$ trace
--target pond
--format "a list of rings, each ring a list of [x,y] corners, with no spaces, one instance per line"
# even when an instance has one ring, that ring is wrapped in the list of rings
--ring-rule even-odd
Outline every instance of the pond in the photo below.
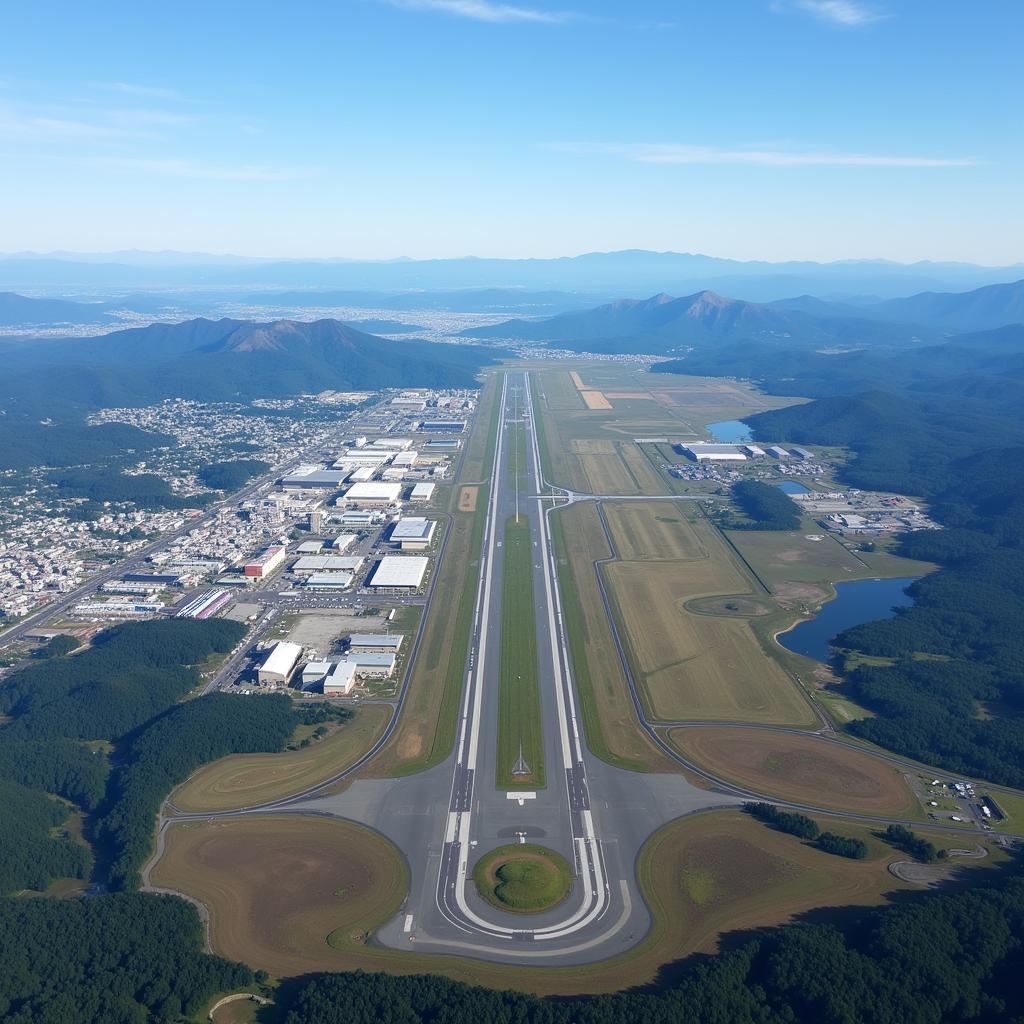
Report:
[[[741,420],[728,420],[714,423],[706,424],[706,428],[710,431],[716,442],[723,443],[740,443],[752,440],[750,428]]]
[[[917,577],[890,579],[874,579],[841,583],[836,585],[837,596],[834,600],[825,604],[816,616],[802,622],[778,637],[779,643],[788,650],[823,662],[829,661],[831,640],[841,632],[858,624],[893,617],[896,608],[910,606],[914,602],[904,591]]]
[[[790,495],[811,493],[808,488],[797,482],[788,480],[780,482],[776,485],[779,489]]]

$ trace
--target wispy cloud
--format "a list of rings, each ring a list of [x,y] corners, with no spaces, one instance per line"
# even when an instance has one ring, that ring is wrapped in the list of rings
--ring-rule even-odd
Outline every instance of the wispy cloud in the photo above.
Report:
[[[245,164],[212,164],[207,162],[187,159],[161,159],[108,157],[89,161],[92,165],[132,174],[149,175],[208,181],[255,182],[282,182],[313,178],[323,173],[317,167],[273,167]]]
[[[857,0],[796,0],[796,7],[830,24],[842,27],[859,27],[888,17],[888,15]]]
[[[548,147],[558,152],[580,155],[612,156],[638,163],[680,165],[738,165],[785,168],[792,167],[835,167],[916,168],[974,166],[981,162],[973,157],[940,157],[892,154],[849,153],[832,151],[749,148],[724,148],[690,145],[627,143],[556,143]]]
[[[563,23],[576,17],[572,11],[549,11],[488,0],[382,0],[387,4],[400,9],[441,13],[489,23],[506,23],[525,22],[554,24]]]
[[[0,139],[8,141],[40,142],[112,138],[123,134],[122,130],[116,127],[83,120],[61,117],[36,115],[0,110]]]
[[[176,101],[182,101],[187,98],[177,90],[163,87],[121,82],[94,82],[90,84],[92,88],[140,98]]]

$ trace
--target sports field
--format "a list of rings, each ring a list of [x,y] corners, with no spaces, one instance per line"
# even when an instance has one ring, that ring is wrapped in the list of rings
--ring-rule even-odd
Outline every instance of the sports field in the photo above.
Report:
[[[518,522],[512,516],[505,525],[503,554],[499,705],[497,730],[496,783],[499,788],[536,788],[545,786],[544,748],[541,716],[532,561],[532,539],[528,520],[522,515]]]
[[[348,955],[330,945],[327,938],[336,932],[347,945],[361,947],[371,931],[395,914],[406,894],[407,872],[404,860],[393,846],[377,834],[356,825],[316,818],[263,817],[177,825],[168,830],[165,853],[153,871],[153,885],[188,893],[203,902],[209,910],[212,944],[217,953],[285,977],[313,969],[344,970],[352,967]]]
[[[920,805],[902,774],[897,768],[865,753],[845,747],[816,736],[804,736],[766,730],[694,727],[671,730],[669,740],[686,757],[723,778],[769,796],[840,810],[883,816],[907,817],[920,815]]]
[[[363,704],[356,711],[354,716],[321,740],[304,749],[275,754],[232,755],[204,766],[172,794],[172,802],[182,811],[218,811],[259,804],[282,798],[304,790],[343,770],[365,753],[382,734],[390,719],[391,709],[388,705]]]

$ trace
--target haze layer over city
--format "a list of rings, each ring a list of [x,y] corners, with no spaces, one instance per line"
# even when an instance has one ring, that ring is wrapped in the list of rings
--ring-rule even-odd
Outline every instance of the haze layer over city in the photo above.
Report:
[[[1024,922],[1024,422],[1024,220],[1019,116],[1024,16],[1016,6],[855,0],[741,0],[733,4],[419,0],[85,6],[63,2],[8,11],[0,41],[0,912],[0,1018],[14,1022],[341,1024],[514,1021],[526,1024],[1000,1022],[1024,1019],[1017,973]]]

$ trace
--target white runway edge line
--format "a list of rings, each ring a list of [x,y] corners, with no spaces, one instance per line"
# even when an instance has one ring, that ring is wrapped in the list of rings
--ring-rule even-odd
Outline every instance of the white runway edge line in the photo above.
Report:
[[[450,806],[460,805],[460,809],[450,810],[445,835],[446,844],[456,843],[458,860],[454,888],[458,919],[448,903],[447,887],[450,876],[442,864],[438,880],[437,905],[442,914],[460,929],[469,931],[466,925],[491,936],[511,939],[525,931],[494,924],[479,916],[466,902],[471,830],[472,800],[457,800],[456,790],[467,786],[467,773],[476,773],[482,699],[481,692],[487,653],[488,623],[497,527],[497,494],[503,444],[508,388],[507,373],[502,384],[500,424],[492,467],[484,542],[485,554],[478,589],[473,638],[478,657],[471,659],[461,720]],[[558,592],[554,584],[555,570],[554,555],[548,532],[543,497],[538,497],[538,526],[544,553],[543,564],[552,664],[556,686],[556,700],[563,767],[582,777],[584,770]],[[573,825],[573,837],[583,890],[581,903],[569,917],[557,924],[530,931],[534,940],[558,940],[587,926],[608,909],[609,899],[600,844],[595,834],[591,812],[585,808],[579,810],[580,830]],[[524,374],[527,420],[535,478],[540,492],[542,479],[528,376]],[[568,771],[566,775],[567,797],[572,808]]]

